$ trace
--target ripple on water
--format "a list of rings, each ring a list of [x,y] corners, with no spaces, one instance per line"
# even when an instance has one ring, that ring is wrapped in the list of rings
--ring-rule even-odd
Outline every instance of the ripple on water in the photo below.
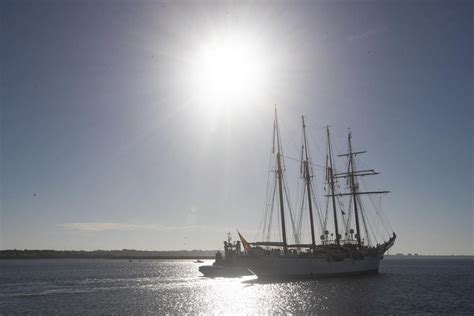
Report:
[[[373,276],[278,282],[262,282],[252,276],[240,278],[206,278],[199,275],[198,265],[188,260],[145,260],[141,262],[130,262],[123,260],[58,260],[0,261],[0,313],[78,313],[82,314],[93,313],[119,314],[168,313],[176,312],[187,313],[299,313],[320,312],[353,314],[382,313],[445,313],[472,314],[474,310],[472,299],[473,260],[435,259],[416,259],[406,260],[388,259],[383,262],[381,274]]]

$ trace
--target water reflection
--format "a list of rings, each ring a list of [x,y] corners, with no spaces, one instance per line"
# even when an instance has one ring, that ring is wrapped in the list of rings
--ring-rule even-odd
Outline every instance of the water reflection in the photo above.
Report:
[[[260,280],[253,276],[238,278],[211,278],[199,277],[189,280],[189,290],[180,287],[180,293],[176,293],[176,301],[172,300],[167,303],[170,312],[177,309],[183,312],[224,313],[266,313],[270,312],[299,313],[323,311],[344,312],[365,311],[361,306],[367,306],[366,295],[357,295],[363,291],[370,294],[369,284],[381,277],[379,276],[353,277],[343,278],[327,278],[306,280],[296,279],[272,279]],[[178,286],[179,282],[173,285]]]
[[[201,276],[198,270],[199,265],[191,261],[179,260],[130,262],[118,260],[33,260],[19,262],[9,261],[0,263],[0,313],[81,314],[130,314],[199,313],[208,314],[303,313],[317,313],[324,312],[338,314],[421,313],[466,312],[473,308],[470,296],[473,276],[472,261],[411,261],[401,262],[386,260],[381,274],[340,278],[325,278],[306,280],[260,280],[252,276],[237,278],[208,278]]]

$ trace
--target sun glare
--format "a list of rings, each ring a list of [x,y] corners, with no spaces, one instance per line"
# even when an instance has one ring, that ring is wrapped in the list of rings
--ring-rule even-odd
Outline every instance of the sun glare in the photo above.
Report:
[[[250,38],[236,35],[228,35],[215,38],[203,44],[198,50],[193,62],[193,78],[194,92],[198,97],[200,104],[210,110],[218,108],[218,109],[247,106],[255,102],[264,88],[265,80],[264,58],[258,43]]]

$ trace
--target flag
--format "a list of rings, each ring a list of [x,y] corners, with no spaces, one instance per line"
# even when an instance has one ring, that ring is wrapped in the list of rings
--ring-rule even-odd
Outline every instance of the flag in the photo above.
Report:
[[[251,246],[246,240],[240,233],[238,230],[237,230],[239,237],[246,252],[247,250],[248,254],[251,250],[252,249]]]

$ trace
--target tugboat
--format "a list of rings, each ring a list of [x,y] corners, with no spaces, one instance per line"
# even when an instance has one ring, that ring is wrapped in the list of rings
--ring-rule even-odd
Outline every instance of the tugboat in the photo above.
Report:
[[[216,252],[215,257],[215,262],[211,265],[204,265],[199,267],[199,271],[206,277],[239,277],[253,274],[247,269],[248,264],[246,262],[246,256],[243,255],[241,248],[241,241],[232,242],[231,234],[229,233],[226,241],[224,241],[224,257],[220,251]]]

